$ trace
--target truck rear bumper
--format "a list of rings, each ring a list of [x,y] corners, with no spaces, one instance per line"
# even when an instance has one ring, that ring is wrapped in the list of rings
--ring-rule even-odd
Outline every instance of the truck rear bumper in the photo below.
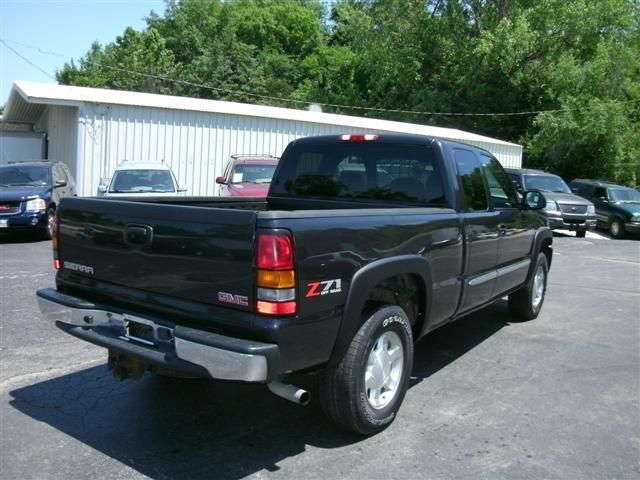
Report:
[[[42,289],[37,292],[39,307],[43,315],[64,331],[83,340],[138,359],[151,365],[165,367],[184,374],[227,380],[251,382],[268,382],[278,377],[280,353],[278,345],[235,338],[173,324],[170,320],[143,317],[93,303],[61,293],[54,289]]]

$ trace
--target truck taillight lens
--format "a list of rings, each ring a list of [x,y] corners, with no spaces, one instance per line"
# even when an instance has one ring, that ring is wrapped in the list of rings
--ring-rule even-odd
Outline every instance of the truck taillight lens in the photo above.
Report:
[[[291,315],[295,314],[297,309],[297,305],[295,301],[278,303],[274,302],[258,301],[257,306],[258,313],[269,315]]]
[[[59,270],[61,267],[61,261],[58,256],[59,242],[59,216],[57,212],[53,220],[52,227],[52,237],[51,242],[52,240],[53,258],[53,263],[54,269]]]
[[[295,272],[292,270],[280,271],[258,270],[258,277],[257,282],[260,287],[277,288],[293,288],[295,285]]]
[[[276,231],[267,233],[259,233],[256,242],[257,289],[256,296],[257,300],[256,311],[261,314],[270,315],[294,315],[297,311],[295,284],[295,266],[293,250],[293,242],[290,233],[283,231]]]
[[[289,234],[283,233],[271,234],[273,233],[264,233],[258,235],[257,256],[257,266],[259,269],[274,270],[293,270],[294,266],[293,251],[293,247],[291,238]]]

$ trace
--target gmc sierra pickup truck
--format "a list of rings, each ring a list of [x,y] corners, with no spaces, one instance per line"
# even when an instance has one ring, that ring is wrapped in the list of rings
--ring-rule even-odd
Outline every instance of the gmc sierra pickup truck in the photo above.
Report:
[[[429,332],[507,295],[511,314],[522,319],[535,319],[542,307],[552,255],[552,235],[540,210],[546,205],[539,191],[524,191],[521,201],[501,165],[490,153],[475,147],[440,139],[402,135],[370,134],[312,137],[295,140],[284,150],[266,199],[227,198],[67,198],[59,208],[53,241],[56,288],[37,291],[41,311],[61,329],[76,337],[108,349],[108,364],[117,378],[138,377],[144,372],[265,383],[275,394],[304,405],[311,394],[286,382],[288,373],[317,373],[320,402],[327,416],[345,429],[371,435],[387,427],[397,414],[410,382],[415,342]]]

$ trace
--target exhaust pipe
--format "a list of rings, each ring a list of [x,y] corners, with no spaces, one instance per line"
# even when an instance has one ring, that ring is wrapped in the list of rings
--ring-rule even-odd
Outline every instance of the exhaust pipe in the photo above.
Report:
[[[304,389],[291,385],[275,381],[276,382],[267,383],[267,386],[272,393],[285,399],[303,406],[309,405],[310,397],[310,393]]]

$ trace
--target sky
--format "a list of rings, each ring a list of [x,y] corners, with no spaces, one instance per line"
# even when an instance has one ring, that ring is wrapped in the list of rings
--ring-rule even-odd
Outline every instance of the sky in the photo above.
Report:
[[[76,60],[85,55],[94,41],[104,44],[112,42],[129,26],[142,31],[146,26],[144,19],[152,10],[160,15],[164,15],[165,5],[164,0],[0,0],[0,38],[34,65],[32,65],[20,57],[5,45],[0,42],[0,105],[6,103],[14,80],[24,80],[55,84],[55,71],[61,67],[72,58]]]

